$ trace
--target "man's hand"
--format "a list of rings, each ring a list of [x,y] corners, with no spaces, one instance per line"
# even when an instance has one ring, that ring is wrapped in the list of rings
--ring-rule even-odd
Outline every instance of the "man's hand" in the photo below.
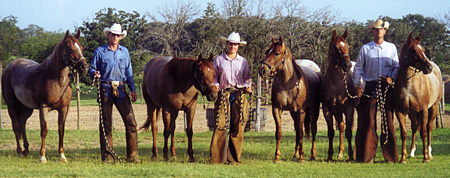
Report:
[[[393,81],[392,78],[388,77],[387,76],[386,81],[389,85],[392,85]]]
[[[100,71],[96,71],[94,74],[94,78],[95,78],[99,79],[101,76]]]
[[[131,92],[132,99],[131,100],[132,102],[136,102],[137,101],[137,97],[136,92]]]
[[[356,89],[357,90],[357,94],[358,98],[362,96],[363,92],[363,91],[359,85]]]
[[[245,89],[246,93],[247,93],[251,94],[252,92],[252,87],[245,87]]]

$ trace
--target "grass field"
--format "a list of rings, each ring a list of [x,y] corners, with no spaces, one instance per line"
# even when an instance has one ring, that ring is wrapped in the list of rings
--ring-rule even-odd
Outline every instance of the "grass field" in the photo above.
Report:
[[[318,161],[307,161],[303,163],[299,163],[293,158],[295,142],[295,133],[286,131],[283,135],[281,148],[282,154],[281,163],[273,164],[275,145],[274,132],[249,132],[245,133],[243,153],[243,165],[239,166],[223,165],[209,165],[209,146],[212,132],[194,133],[194,155],[196,159],[196,163],[187,163],[187,139],[185,133],[176,133],[177,158],[166,162],[162,160],[162,147],[163,139],[161,133],[158,139],[159,161],[151,161],[151,133],[142,133],[138,134],[139,144],[139,153],[143,164],[132,164],[128,163],[112,165],[102,164],[100,158],[100,150],[98,140],[99,136],[98,131],[88,130],[67,130],[65,136],[65,154],[70,162],[66,163],[60,162],[57,150],[58,144],[57,130],[50,130],[47,139],[47,154],[48,164],[39,164],[39,146],[41,142],[38,130],[31,130],[27,131],[30,144],[30,155],[25,158],[18,158],[15,149],[15,139],[12,130],[0,130],[0,177],[286,177],[414,177],[450,177],[450,129],[435,129],[432,134],[434,159],[428,164],[422,164],[422,141],[418,139],[417,144],[416,158],[409,158],[407,164],[385,164],[379,147],[374,164],[353,163],[344,161],[349,156],[344,154],[344,159],[333,162],[325,162],[328,150],[326,132],[319,132],[317,142]],[[125,159],[126,153],[124,132],[113,132],[115,150],[121,158]],[[311,145],[310,140],[305,140],[305,157],[309,158]],[[337,138],[335,138],[335,151],[337,148]],[[407,145],[409,149],[410,136]],[[402,146],[398,143],[399,149]]]

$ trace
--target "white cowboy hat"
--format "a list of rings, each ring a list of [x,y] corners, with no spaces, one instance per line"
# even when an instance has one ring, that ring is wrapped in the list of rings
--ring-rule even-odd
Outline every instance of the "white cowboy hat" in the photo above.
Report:
[[[109,33],[117,34],[122,35],[122,39],[123,37],[124,39],[127,34],[127,31],[125,30],[122,31],[122,28],[120,24],[115,23],[110,27],[112,28],[105,28],[103,31],[104,35],[108,38]]]
[[[226,43],[229,42],[233,43],[237,43],[241,46],[243,46],[247,44],[247,42],[245,41],[240,41],[240,37],[239,33],[233,32],[229,35],[229,37],[228,38],[222,37],[219,38],[223,41],[222,42]]]
[[[370,22],[368,26],[370,30],[374,29],[374,28],[378,29],[385,28],[387,30],[389,27],[389,22],[385,21],[387,22],[384,22],[380,19],[379,19],[374,22]]]

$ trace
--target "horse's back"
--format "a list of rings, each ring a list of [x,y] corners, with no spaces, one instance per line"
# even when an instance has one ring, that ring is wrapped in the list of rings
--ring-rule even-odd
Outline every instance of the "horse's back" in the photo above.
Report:
[[[320,98],[320,90],[322,75],[321,77],[320,69],[315,63],[309,60],[306,60],[311,62],[303,63],[297,63],[297,65],[299,65],[303,72],[303,76],[307,82],[308,86],[308,92],[310,95],[310,99],[315,102],[315,101],[319,102]]]
[[[159,56],[154,58],[153,58],[145,65],[144,70],[143,86],[144,91],[144,95],[149,97],[156,105],[160,105],[159,96],[161,91],[161,87],[168,87],[166,86],[161,86],[161,83],[163,79],[164,81],[163,74],[164,66],[173,58],[169,56]]]
[[[308,59],[298,59],[294,61],[296,62],[295,63],[300,66],[304,66],[309,68],[313,70],[318,73],[321,73],[321,70],[319,66],[314,62]]]
[[[424,75],[426,79],[427,78],[430,88],[430,103],[428,103],[428,107],[430,108],[431,106],[437,102],[439,102],[443,95],[443,85],[442,77],[440,69],[434,62],[430,61],[430,62],[433,66],[433,69],[431,74]]]

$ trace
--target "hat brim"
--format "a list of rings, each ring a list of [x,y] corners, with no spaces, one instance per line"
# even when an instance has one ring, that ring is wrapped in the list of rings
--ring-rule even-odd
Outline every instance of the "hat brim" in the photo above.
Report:
[[[112,32],[110,28],[105,28],[103,31],[105,37],[108,38],[110,32],[111,33]],[[127,34],[127,31],[125,30],[121,33],[113,33],[116,34],[122,35],[122,38],[125,38]]]
[[[238,42],[239,41],[230,41],[230,42],[239,44],[240,46],[244,46],[248,43],[246,41],[242,41]],[[226,44],[229,40],[225,37],[221,36],[223,37],[220,37],[220,40],[224,43]]]
[[[369,29],[371,30],[375,29],[379,29],[383,28],[387,30],[389,27],[389,22],[385,21],[387,22],[382,22],[384,23],[380,24],[380,26],[375,26],[375,23],[374,22],[370,22],[368,25]]]

